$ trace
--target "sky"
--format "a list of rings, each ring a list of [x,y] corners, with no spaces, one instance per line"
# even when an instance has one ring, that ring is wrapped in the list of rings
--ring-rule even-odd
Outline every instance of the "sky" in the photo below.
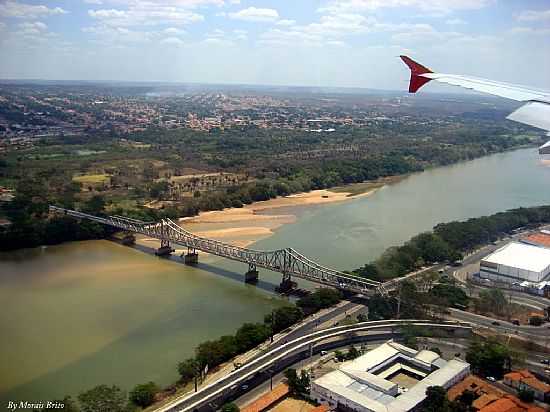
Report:
[[[0,0],[0,78],[67,80],[106,80],[252,84],[391,89],[406,89],[409,72],[397,57],[406,53],[437,72],[464,74],[538,87],[550,90],[550,0],[175,0]]]

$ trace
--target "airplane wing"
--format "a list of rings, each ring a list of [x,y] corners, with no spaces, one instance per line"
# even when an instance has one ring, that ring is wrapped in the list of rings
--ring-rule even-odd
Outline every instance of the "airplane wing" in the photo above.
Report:
[[[423,85],[433,80],[438,82],[470,89],[526,103],[506,117],[507,119],[533,126],[550,132],[550,92],[511,84],[473,77],[459,75],[436,73],[406,56],[401,55],[401,58],[411,71],[411,75],[409,87],[409,92],[414,93],[420,89]],[[539,148],[539,153],[544,154],[550,154],[550,141]]]

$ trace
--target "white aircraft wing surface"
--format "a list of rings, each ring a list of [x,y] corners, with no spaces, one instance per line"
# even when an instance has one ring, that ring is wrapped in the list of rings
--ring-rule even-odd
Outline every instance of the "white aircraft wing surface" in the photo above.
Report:
[[[400,56],[411,71],[411,77],[409,87],[409,92],[414,93],[425,84],[433,80],[438,82],[474,90],[526,103],[506,117],[509,119],[545,130],[550,132],[550,91],[545,91],[518,85],[511,84],[467,76],[450,74],[436,73],[406,56]],[[550,154],[550,141],[538,149],[541,154]]]

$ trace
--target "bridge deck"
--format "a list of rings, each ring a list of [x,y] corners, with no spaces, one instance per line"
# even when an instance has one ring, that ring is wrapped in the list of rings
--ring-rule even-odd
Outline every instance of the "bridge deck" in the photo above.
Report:
[[[96,216],[77,211],[50,206],[50,211],[82,219],[86,219],[128,231],[138,233],[161,240],[161,242],[169,242],[248,264],[255,267],[260,267],[281,273],[285,276],[293,276],[310,281],[357,293],[365,293],[382,285],[378,282],[355,276],[325,267],[308,258],[291,248],[280,249],[271,251],[262,251],[234,246],[226,243],[198,236],[182,228],[170,219],[164,219],[159,222],[146,222],[117,215],[104,217]]]

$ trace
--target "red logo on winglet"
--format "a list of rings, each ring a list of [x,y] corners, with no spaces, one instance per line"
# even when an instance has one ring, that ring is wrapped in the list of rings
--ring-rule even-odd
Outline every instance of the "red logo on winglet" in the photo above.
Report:
[[[409,87],[409,92],[414,93],[421,87],[425,84],[429,82],[431,79],[423,77],[419,75],[427,73],[432,73],[432,71],[424,66],[416,62],[407,56],[401,55],[400,57],[404,62],[411,70],[411,75]]]

